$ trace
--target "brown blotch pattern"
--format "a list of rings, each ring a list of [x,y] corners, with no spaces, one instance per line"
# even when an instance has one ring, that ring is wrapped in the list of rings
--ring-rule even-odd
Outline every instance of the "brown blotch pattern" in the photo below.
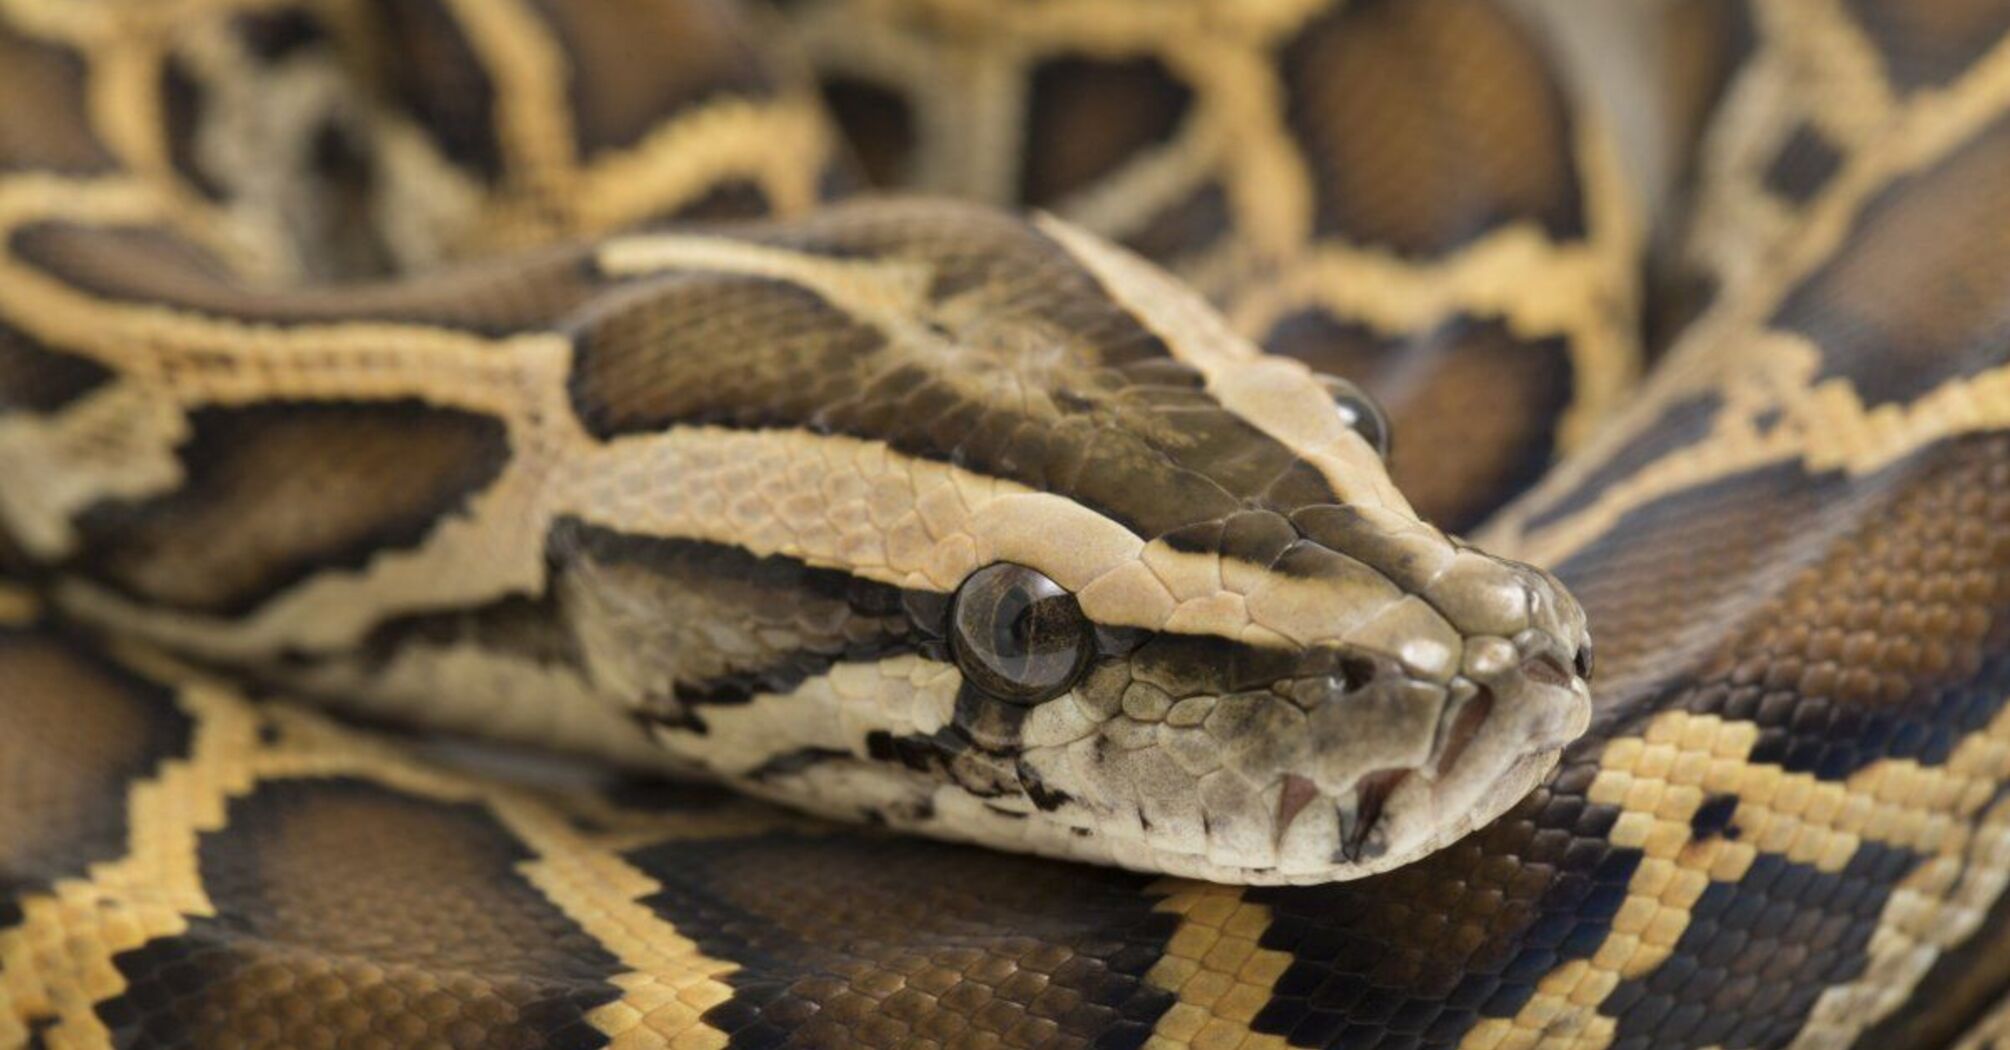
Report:
[[[25,38],[8,27],[0,26],[0,98],[35,100],[32,106],[11,106],[0,126],[0,172],[26,169],[51,170],[71,174],[99,173],[111,169],[115,161],[93,132],[87,102],[87,68],[78,54],[58,46]]]
[[[1660,54],[1664,60],[1663,110],[1669,116],[1670,140],[1684,160],[1676,168],[1685,174],[1692,170],[1690,164],[1711,117],[1756,42],[1749,0],[1692,0],[1671,6],[1657,27],[1661,32]]]
[[[743,968],[725,978],[737,994],[705,1015],[705,1022],[730,1034],[732,1047],[953,1045],[1060,1048],[1140,1045],[1172,999],[1143,980],[1175,929],[1177,916],[1155,911],[1147,877],[911,839],[817,838],[814,848],[797,836],[768,835],[721,842],[669,842],[635,851],[627,858],[663,885],[643,902],[695,940],[707,956],[735,961]],[[847,888],[840,902],[830,895],[833,885]]]
[[[1859,846],[1841,870],[1829,872],[1773,854],[1761,854],[1737,882],[1712,882],[1688,909],[1688,925],[1667,959],[1649,973],[1618,983],[1600,1012],[1617,1018],[1612,1050],[1659,1050],[1668,1046],[1762,1049],[1789,1045],[1826,987],[1858,978],[1864,970],[1867,947],[1897,886],[1924,859],[1912,852],[1869,841]],[[1867,1043],[1866,1047],[1930,1045],[1915,1043]]]
[[[1533,532],[1588,508],[1615,485],[1654,462],[1680,450],[1695,445],[1710,434],[1723,408],[1722,396],[1710,391],[1668,402],[1654,422],[1612,451],[1573,488],[1540,504],[1527,520],[1527,528]]]
[[[1869,202],[1831,260],[1798,286],[1769,321],[1774,326],[1800,333],[1818,345],[1823,359],[1817,379],[1845,378],[1869,405],[1913,401],[1951,378],[1972,373],[2010,357],[2010,224],[2002,220],[2010,201],[2010,120],[2000,120],[1934,168],[1898,182]]]
[[[870,385],[877,362],[870,356],[885,339],[803,288],[768,279],[716,273],[694,273],[667,278],[601,304],[578,325],[571,393],[575,409],[590,431],[603,438],[664,429],[676,423],[764,426],[810,422]]]
[[[1267,350],[1302,360],[1316,370],[1356,381],[1376,397],[1390,416],[1394,438],[1390,466],[1392,476],[1422,517],[1454,533],[1473,527],[1539,477],[1556,455],[1557,423],[1573,398],[1574,369],[1563,339],[1518,339],[1497,320],[1461,317],[1419,334],[1386,336],[1313,309],[1283,318],[1263,339]]]
[[[555,529],[549,547],[562,609],[583,642],[586,660],[609,680],[658,686],[662,694],[640,697],[649,713],[688,719],[692,705],[744,702],[763,693],[785,694],[842,661],[876,660],[916,649],[923,640],[904,613],[900,589],[779,555],[755,556],[738,547],[692,540],[631,536],[565,520]]]
[[[1902,92],[1945,85],[1954,81],[2010,32],[2010,7],[1996,0],[1846,0],[1845,6],[1857,20],[1880,53],[1888,76]]]
[[[1226,194],[1220,184],[1212,182],[1199,188],[1183,200],[1164,209],[1124,241],[1126,246],[1163,265],[1174,266],[1217,244],[1232,231],[1232,220]]]
[[[12,412],[44,414],[56,412],[104,384],[112,377],[109,369],[87,358],[48,348],[15,329],[0,322],[0,418]]]
[[[227,194],[224,186],[204,166],[199,155],[200,137],[206,92],[181,60],[171,56],[162,64],[160,95],[162,102],[161,125],[171,164],[185,182],[209,200],[223,200]]]
[[[1843,160],[1841,153],[1813,124],[1804,122],[1796,127],[1764,172],[1762,182],[1768,190],[1796,205],[1805,204],[1819,194],[1840,168]]]
[[[606,979],[622,970],[617,960],[545,899],[520,873],[533,854],[483,808],[414,798],[359,780],[271,781],[232,803],[225,828],[202,835],[199,848],[203,885],[220,917],[191,919],[189,931],[119,955],[115,961],[128,986],[124,994],[99,1006],[100,1019],[132,1045],[270,1047],[361,1045],[490,1048],[590,1048],[606,1043],[584,1014],[620,994]]]
[[[313,13],[301,9],[281,8],[269,11],[249,11],[238,14],[232,20],[233,28],[248,50],[263,63],[276,64],[328,39],[326,30]]]
[[[380,65],[390,97],[410,116],[448,159],[492,181],[502,177],[505,159],[495,120],[496,92],[464,32],[442,0],[371,0],[369,6],[379,24],[374,39],[384,42]]]
[[[1168,141],[1179,128],[1193,100],[1193,91],[1159,62],[1149,58],[1109,61],[1070,56],[1048,60],[1030,75],[1019,199],[1033,206],[1046,206],[1106,175],[1145,149]]]
[[[1288,118],[1315,176],[1317,233],[1420,257],[1445,253],[1508,223],[1528,220],[1555,238],[1576,239],[1584,233],[1570,115],[1558,83],[1535,42],[1499,6],[1474,0],[1369,0],[1345,5],[1313,22],[1282,50],[1281,68],[1288,95]]]
[[[581,662],[578,643],[552,596],[537,598],[512,596],[472,608],[395,617],[378,624],[358,647],[364,661],[381,668],[406,647],[425,646],[444,648],[465,644],[539,664],[578,667]]]
[[[1368,879],[1330,885],[1246,890],[1244,900],[1270,908],[1271,922],[1258,939],[1261,948],[1288,953],[1293,959],[1253,1024],[1254,1030],[1286,1037],[1293,1046],[1451,1047],[1482,1018],[1511,1016],[1534,995],[1542,975],[1566,960],[1590,957],[1605,936],[1642,855],[1608,841],[1619,810],[1585,798],[1597,769],[1595,756],[1575,755],[1533,795],[1488,827],[1414,864]]]
[[[1885,757],[1941,763],[1961,736],[1988,723],[2010,689],[2010,514],[2010,438],[1994,435],[1951,440],[1855,484],[1838,474],[1809,475],[1793,464],[1763,468],[1655,501],[1625,516],[1606,536],[1557,569],[1599,629],[1602,698],[1617,711],[1654,701],[1656,709],[1683,709],[1756,723],[1761,729],[1752,759],[1834,781]],[[1673,668],[1695,668],[1676,697],[1657,691]]]
[[[614,282],[592,274],[583,247],[535,249],[509,258],[454,266],[395,280],[256,289],[236,281],[218,260],[196,246],[159,229],[142,227],[90,227],[54,221],[25,225],[12,234],[10,249],[40,270],[87,294],[135,305],[166,304],[212,316],[250,322],[286,325],[328,324],[369,320],[438,325],[496,337],[556,323]]]
[[[379,403],[273,403],[234,409],[204,409],[191,414],[192,438],[177,451],[188,481],[170,494],[144,501],[99,504],[78,519],[82,547],[72,567],[149,602],[213,614],[240,614],[314,572],[335,567],[358,568],[382,552],[408,548],[422,541],[440,519],[459,510],[499,473],[509,453],[501,421],[404,402]]]
[[[672,222],[728,222],[773,216],[775,210],[765,190],[756,182],[745,180],[721,181],[700,196],[678,207],[668,220]]]
[[[900,185],[906,178],[916,144],[915,118],[905,97],[898,91],[857,78],[831,76],[821,84],[825,105],[844,135],[870,186],[884,188]]]
[[[767,63],[753,46],[740,13],[718,0],[535,0],[534,6],[553,31],[567,59],[566,74],[577,154],[582,160],[636,145],[656,128],[699,105],[726,96],[762,98],[776,88]]]
[[[82,875],[90,864],[123,856],[129,842],[127,791],[137,781],[152,775],[161,762],[186,755],[192,727],[165,687],[136,678],[68,639],[48,631],[0,630],[0,767],[0,893],[45,887],[57,879]]]
[[[704,274],[669,275],[607,304],[579,326],[572,399],[591,430],[602,436],[651,431],[674,422],[809,429],[882,441],[908,455],[944,461],[1075,499],[1152,537],[1255,507],[1286,510],[1334,501],[1330,487],[1313,466],[1210,397],[1195,370],[1173,360],[1162,342],[1119,305],[1060,247],[1016,221],[958,205],[866,205],[833,209],[781,232],[763,227],[746,236],[837,260],[921,263],[933,276],[927,300],[913,317],[926,336],[904,331],[899,341],[842,314],[813,293],[746,278]]]

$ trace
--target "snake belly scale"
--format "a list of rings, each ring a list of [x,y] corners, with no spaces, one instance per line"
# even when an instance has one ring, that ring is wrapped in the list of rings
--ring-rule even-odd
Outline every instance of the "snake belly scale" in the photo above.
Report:
[[[902,1046],[1807,1047],[1992,1045],[2009,972],[2010,592],[2010,246],[1996,217],[2010,178],[2010,11],[1993,2],[1655,2],[1637,9],[1679,200],[1650,229],[1591,75],[1527,6],[1464,0],[976,4],[945,0],[798,0],[773,10],[706,0],[193,0],[164,4],[4,0],[0,36],[0,876],[0,1046]],[[585,755],[604,779],[446,750],[413,727]]]

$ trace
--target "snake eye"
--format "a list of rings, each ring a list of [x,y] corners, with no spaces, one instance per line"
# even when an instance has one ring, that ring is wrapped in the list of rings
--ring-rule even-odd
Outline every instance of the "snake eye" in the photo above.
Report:
[[[1358,433],[1386,460],[1389,456],[1391,444],[1391,427],[1382,409],[1372,398],[1352,382],[1322,373],[1318,378],[1333,399],[1345,422]]]
[[[1020,565],[1002,563],[986,567],[971,575],[957,592],[951,614],[951,649],[965,680],[983,692],[1009,702],[1031,705],[1056,696],[1072,686],[1094,649],[1093,629],[1073,595],[1042,573]]]

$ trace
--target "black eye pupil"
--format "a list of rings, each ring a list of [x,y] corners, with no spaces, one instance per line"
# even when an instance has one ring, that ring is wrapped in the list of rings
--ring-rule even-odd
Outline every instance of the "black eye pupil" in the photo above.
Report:
[[[1387,418],[1378,405],[1364,392],[1352,383],[1332,376],[1322,374],[1318,377],[1332,397],[1343,420],[1374,448],[1385,460],[1390,453],[1392,434]]]
[[[1064,692],[1077,678],[1092,647],[1092,630],[1074,597],[1049,578],[1025,566],[1002,564],[988,567],[972,575],[957,592],[952,612],[952,651],[966,680],[985,693],[1013,702],[1036,703]]]

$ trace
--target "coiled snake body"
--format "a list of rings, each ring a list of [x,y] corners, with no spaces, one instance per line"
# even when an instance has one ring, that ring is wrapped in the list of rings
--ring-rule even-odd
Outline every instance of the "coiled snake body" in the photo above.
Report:
[[[0,906],[0,1046],[1099,1045],[1469,1047],[1988,1045],[2006,983],[2010,646],[2010,243],[1996,210],[2010,186],[2010,11],[1992,3],[1669,3],[1641,9],[1665,83],[1651,116],[1683,202],[1650,230],[1599,108],[1580,104],[1531,12],[1468,0],[1162,4],[803,0],[775,13],[698,0],[210,0],[80,3],[0,3],[0,544]],[[437,748],[383,721],[586,753],[619,784]],[[695,772],[794,809],[640,775]]]

